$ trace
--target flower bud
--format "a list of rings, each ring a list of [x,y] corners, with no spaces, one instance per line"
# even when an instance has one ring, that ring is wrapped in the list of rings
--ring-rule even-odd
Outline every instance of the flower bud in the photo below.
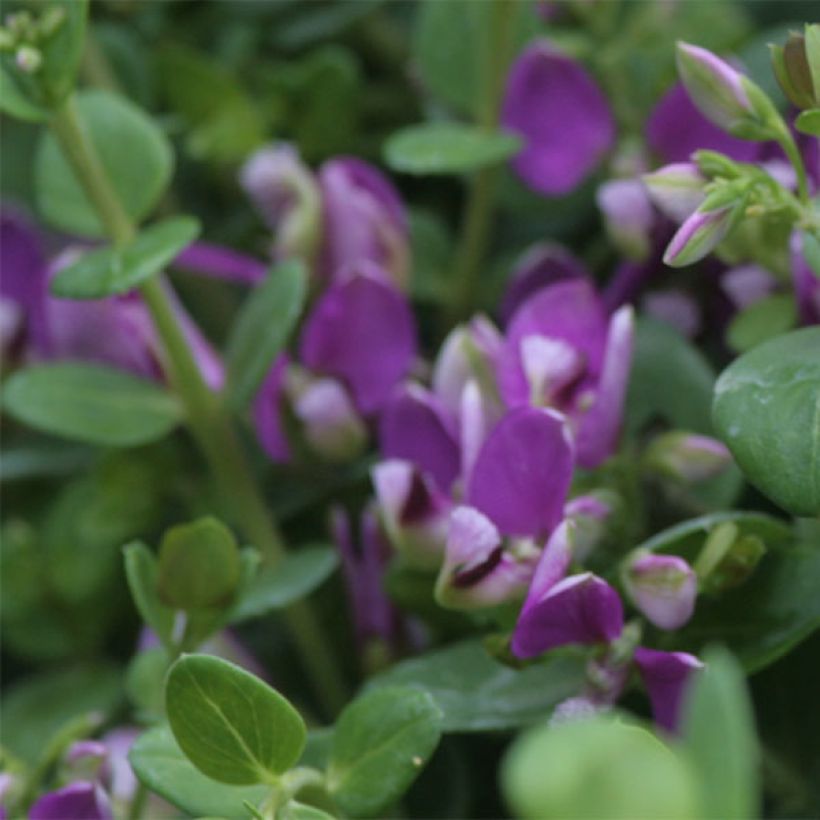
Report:
[[[656,437],[650,445],[645,454],[645,462],[651,469],[687,484],[694,484],[713,478],[723,472],[733,460],[727,447],[715,439],[701,435],[679,431],[672,431]]]
[[[745,201],[744,197],[735,202],[709,210],[703,210],[703,206],[697,210],[683,223],[670,242],[663,256],[664,263],[671,267],[683,267],[693,264],[708,255],[727,235],[734,226],[741,215]]]
[[[318,248],[321,228],[321,203],[318,185],[312,173],[301,161],[296,150],[290,145],[282,143],[260,149],[247,160],[240,172],[240,184],[254,203],[263,220],[276,234],[273,251],[276,258],[282,259],[298,255],[312,261]]]
[[[64,758],[63,765],[63,774],[70,780],[102,780],[107,778],[108,772],[108,749],[103,742],[95,740],[81,740],[73,743],[69,748]]]
[[[642,179],[652,201],[664,215],[676,222],[681,223],[701,205],[705,197],[704,188],[706,180],[694,163],[673,163],[643,176]]]
[[[617,494],[607,490],[600,490],[589,494],[575,497],[564,506],[564,516],[573,522],[572,546],[574,559],[580,563],[585,562],[588,557],[606,538],[610,523],[621,505]]]
[[[37,72],[41,66],[43,61],[42,53],[37,49],[31,46],[23,45],[17,51],[15,55],[15,62],[17,67],[22,71],[26,73],[32,74]]]
[[[742,584],[752,573],[766,551],[765,545],[761,539],[756,536],[748,534],[738,538],[727,551],[721,560],[708,576],[701,582],[701,590],[707,594],[717,594]]]
[[[596,200],[599,208],[603,213],[606,229],[612,241],[624,256],[640,261],[646,259],[650,249],[652,228],[654,221],[654,214],[644,185],[638,179],[617,179],[602,184],[597,191]]]
[[[698,590],[696,575],[687,562],[680,557],[638,551],[628,560],[623,575],[624,588],[634,604],[652,624],[664,630],[673,630],[682,626],[691,618]]]
[[[820,105],[820,87],[816,87],[807,49],[807,39],[803,34],[792,32],[784,46],[775,45],[771,46],[772,63],[775,75],[785,95],[797,108],[808,109]],[[820,32],[820,26],[807,26],[807,33],[811,37],[814,33],[809,30],[815,27]],[[815,71],[820,74],[820,60]],[[820,38],[816,33],[814,36]]]

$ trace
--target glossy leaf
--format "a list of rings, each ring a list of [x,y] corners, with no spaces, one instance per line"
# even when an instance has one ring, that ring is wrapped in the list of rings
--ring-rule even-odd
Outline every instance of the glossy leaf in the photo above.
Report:
[[[194,766],[181,750],[168,726],[159,726],[144,733],[134,744],[129,754],[129,760],[139,780],[158,795],[194,817],[215,817],[244,820],[249,814],[242,804],[246,801],[254,805],[261,803],[269,793],[270,788],[264,785],[234,786],[219,782],[206,776]]]
[[[143,444],[163,438],[180,422],[182,414],[178,401],[160,385],[111,368],[95,365],[66,362],[38,365],[19,371],[10,377],[4,387],[3,408],[20,421],[43,432],[93,444],[128,447]]]
[[[196,238],[201,229],[198,221],[190,217],[178,217],[155,224],[144,230],[128,245],[121,247],[107,247],[85,254],[75,263],[60,271],[51,282],[50,289],[55,296],[73,299],[95,299],[127,292],[159,273],[187,246]]]
[[[814,516],[820,512],[820,328],[810,326],[762,344],[739,358],[724,371],[716,384],[713,408],[715,426],[748,479],[785,510],[797,515]]]
[[[755,302],[734,317],[727,330],[727,340],[731,348],[738,352],[744,352],[767,340],[792,329],[797,322],[797,310],[793,296],[789,294],[776,294]]]
[[[409,687],[385,687],[365,693],[343,711],[336,725],[328,773],[328,787],[334,799],[345,813],[357,817],[375,817],[399,798],[421,771],[438,744],[441,733],[442,713],[429,693]]]
[[[271,272],[265,282],[256,288],[246,301],[234,326],[227,350],[229,392],[233,405],[240,408],[250,402],[275,358],[286,344],[298,321],[303,309],[307,293],[307,276],[304,266],[300,261],[293,259],[276,266]]]
[[[645,729],[606,715],[539,727],[530,731],[516,741],[505,758],[502,771],[502,783],[504,794],[516,817],[538,820],[573,818],[607,818],[629,820],[636,818],[695,818],[727,815],[701,815],[698,810],[698,791],[693,771],[687,761]]]
[[[139,541],[124,546],[125,572],[132,598],[143,620],[166,646],[170,646],[175,616],[173,609],[165,605],[159,598],[157,586],[157,562],[155,556],[147,546]]]
[[[567,698],[576,695],[584,681],[584,663],[577,658],[557,655],[546,662],[515,670],[494,660],[479,641],[467,641],[400,663],[373,679],[369,685],[373,687],[407,685],[423,689],[431,694],[443,713],[443,729],[447,732],[465,732],[517,728],[545,719],[556,705]]]
[[[758,751],[752,707],[741,668],[727,651],[715,648],[704,655],[705,668],[694,680],[686,702],[683,729],[684,744],[697,770],[701,793],[701,816],[738,819],[759,817]]]
[[[240,581],[241,571],[239,551],[236,539],[226,526],[213,517],[204,517],[191,523],[174,526],[165,533],[160,546],[157,573],[157,591],[160,599],[169,606],[179,609],[192,610],[224,606],[230,602]]]
[[[166,189],[173,169],[173,154],[169,142],[150,117],[126,99],[110,92],[98,90],[77,92],[76,103],[80,119],[99,155],[100,160],[114,189],[129,216],[138,222],[150,214]],[[53,135],[45,133],[39,146],[35,164],[35,184],[38,204],[43,217],[54,227],[79,236],[100,237],[105,235],[104,229]]]
[[[503,162],[516,154],[522,145],[520,139],[515,135],[499,132],[489,133],[477,127],[452,123],[431,123],[406,128],[392,135],[386,143],[384,153],[387,164],[395,171],[421,175],[466,173]]]
[[[282,609],[309,594],[320,586],[335,570],[339,562],[338,552],[333,547],[317,546],[301,549],[288,555],[274,566],[266,566],[260,570],[242,593],[241,597],[231,614],[231,621],[236,622],[260,616],[272,610]]]
[[[258,678],[234,665],[218,658],[204,655],[187,655],[178,660],[169,672],[166,688],[166,707],[171,728],[180,747],[195,766],[206,775],[222,782],[237,785],[271,783],[298,760],[305,743],[306,733],[304,722],[287,700]]]

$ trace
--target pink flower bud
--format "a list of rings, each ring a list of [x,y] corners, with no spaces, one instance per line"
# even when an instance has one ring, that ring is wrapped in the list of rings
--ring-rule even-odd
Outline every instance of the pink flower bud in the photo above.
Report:
[[[639,552],[633,556],[623,574],[624,587],[633,603],[651,623],[664,630],[673,630],[682,626],[691,618],[697,594],[697,579],[695,573],[686,561],[676,556]]]
[[[596,197],[597,204],[603,214],[607,231],[614,243],[625,256],[639,261],[645,259],[649,253],[651,242],[651,233],[654,221],[653,210],[645,187],[639,179],[619,179],[606,182],[599,187]]]
[[[643,176],[642,180],[648,191],[650,198],[662,213],[674,221],[680,223],[687,219],[702,203],[705,197],[704,190],[706,180],[695,164],[686,162],[669,164]]]
[[[688,484],[692,484],[708,480],[722,473],[732,462],[732,457],[727,447],[718,440],[702,435],[678,431],[671,431],[655,438],[646,452],[646,462],[652,469]]]

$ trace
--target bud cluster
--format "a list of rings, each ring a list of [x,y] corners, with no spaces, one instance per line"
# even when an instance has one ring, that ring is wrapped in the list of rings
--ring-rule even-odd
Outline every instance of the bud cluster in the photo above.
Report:
[[[35,17],[25,10],[8,15],[5,20],[5,25],[0,28],[0,53],[13,53],[17,68],[26,73],[35,74],[43,63],[42,46],[53,37],[62,25],[66,17],[65,8],[53,6],[46,9],[40,17]]]

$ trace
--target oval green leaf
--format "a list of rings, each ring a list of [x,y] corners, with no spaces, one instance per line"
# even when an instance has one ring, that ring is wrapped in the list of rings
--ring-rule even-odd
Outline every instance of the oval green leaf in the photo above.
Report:
[[[797,321],[797,310],[794,298],[791,294],[776,294],[755,302],[734,317],[727,330],[727,340],[730,347],[734,350],[741,353],[751,349],[759,344],[794,328]]]
[[[22,370],[9,377],[4,389],[3,408],[20,421],[44,432],[93,444],[126,447],[139,445],[160,439],[170,432],[181,420],[182,412],[178,401],[160,385],[111,368],[79,363],[42,364]]]
[[[437,746],[441,735],[442,713],[429,693],[409,687],[389,687],[370,691],[358,698],[343,711],[336,725],[328,773],[328,786],[335,801],[344,812],[355,817],[374,817],[400,797],[418,775]]]
[[[170,648],[175,617],[175,613],[160,600],[157,593],[157,564],[155,556],[143,542],[132,542],[124,547],[124,557],[126,578],[132,598],[140,615],[147,625],[153,629],[159,639],[165,646]]]
[[[55,296],[73,299],[96,299],[129,291],[160,272],[187,246],[198,236],[201,226],[196,219],[184,216],[163,221],[144,230],[128,245],[121,247],[106,247],[83,255],[78,261],[59,272],[51,282],[50,289]]]
[[[165,190],[173,171],[173,153],[167,138],[148,115],[123,97],[106,91],[89,90],[77,93],[76,102],[79,117],[98,153],[101,162],[113,187],[129,216],[136,222],[142,221],[155,207]],[[105,230],[53,135],[45,133],[38,148],[34,170],[36,195],[41,214],[52,226],[73,234],[92,237],[104,237]]]
[[[246,406],[252,399],[276,356],[286,344],[300,317],[307,294],[307,276],[304,265],[298,260],[293,259],[276,266],[263,284],[256,288],[244,304],[235,324],[227,349],[229,396],[234,407],[239,408]]]
[[[171,728],[178,744],[194,765],[207,776],[224,783],[243,785],[275,782],[277,777],[298,761],[306,741],[306,728],[301,717],[286,699],[258,678],[227,661],[206,655],[188,655],[181,658],[170,669],[166,687],[166,707]]]
[[[392,135],[387,141],[384,151],[385,162],[395,171],[421,175],[466,173],[501,163],[515,155],[521,149],[521,141],[516,135],[500,132],[488,132],[474,126],[451,123],[431,123],[406,128]]]
[[[820,109],[811,109],[800,113],[795,121],[795,126],[797,130],[805,134],[811,135],[816,137],[820,137]]]
[[[713,408],[715,426],[749,481],[784,509],[796,515],[815,516],[820,512],[820,328],[812,327],[799,330],[762,344],[739,358],[723,372],[716,385]]]

